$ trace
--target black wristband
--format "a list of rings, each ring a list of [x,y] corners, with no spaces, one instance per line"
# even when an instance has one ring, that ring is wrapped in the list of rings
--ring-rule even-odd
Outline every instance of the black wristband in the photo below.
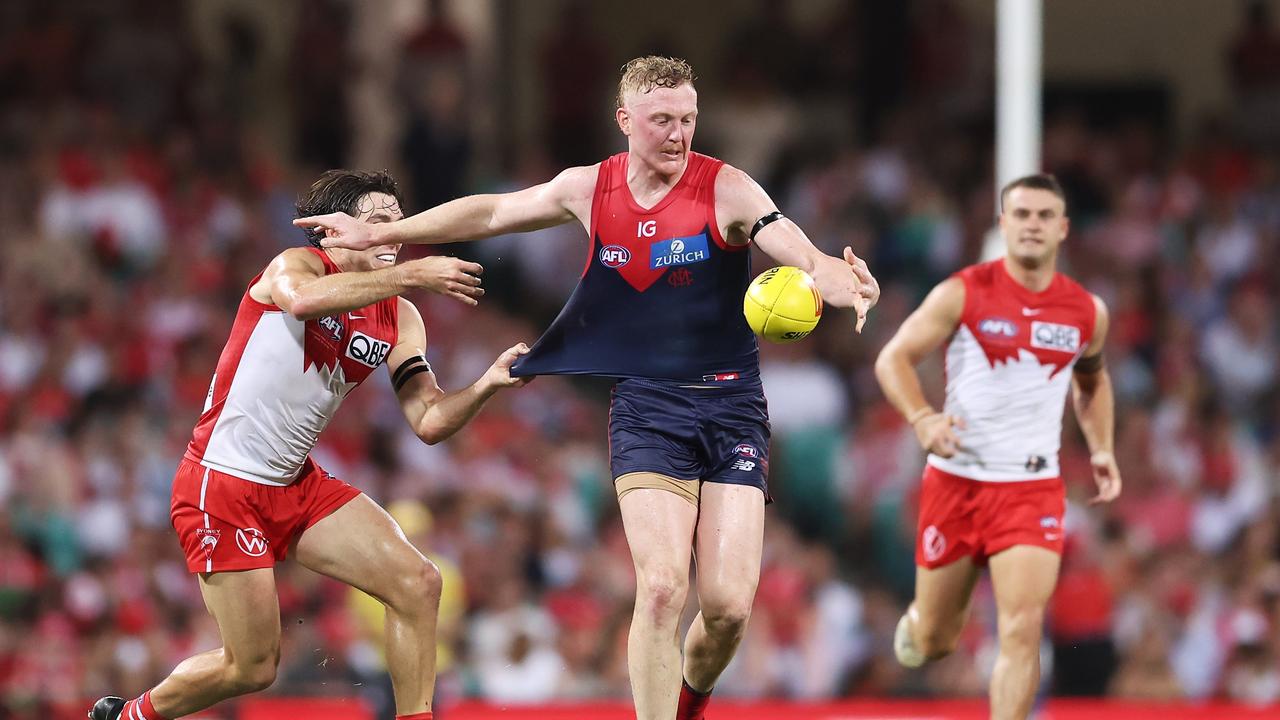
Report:
[[[749,239],[753,241],[758,233],[765,227],[774,222],[785,217],[780,211],[776,210],[767,214],[756,221],[749,233]]]
[[[1073,368],[1073,372],[1083,374],[1093,374],[1099,372],[1103,369],[1105,364],[1102,353],[1099,353],[1094,355],[1082,357],[1076,362]]]

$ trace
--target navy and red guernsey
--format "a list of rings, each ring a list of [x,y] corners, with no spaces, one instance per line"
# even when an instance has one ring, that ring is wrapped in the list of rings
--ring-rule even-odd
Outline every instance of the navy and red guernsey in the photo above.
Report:
[[[564,308],[533,348],[513,366],[511,375],[578,374],[685,381],[744,378],[758,375],[758,346],[742,312],[743,297],[751,278],[748,246],[729,246],[721,235],[715,217],[714,181],[724,162],[692,152],[682,178],[657,205],[646,210],[636,202],[626,181],[628,153],[621,153],[601,162],[592,204],[589,255],[582,278]]]

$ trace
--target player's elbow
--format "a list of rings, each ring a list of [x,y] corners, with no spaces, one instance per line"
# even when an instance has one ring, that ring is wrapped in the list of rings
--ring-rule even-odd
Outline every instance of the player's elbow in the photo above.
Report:
[[[280,303],[281,308],[285,310],[289,315],[298,320],[303,321],[315,319],[322,317],[326,314],[318,305],[318,304],[303,297],[292,297]]]
[[[883,348],[877,356],[874,365],[874,369],[875,375],[880,384],[884,386],[894,374],[900,365],[902,360],[900,353],[893,343],[891,343]]]
[[[450,429],[434,423],[422,423],[416,429],[416,435],[422,442],[428,445],[436,445],[448,438],[453,433]]]

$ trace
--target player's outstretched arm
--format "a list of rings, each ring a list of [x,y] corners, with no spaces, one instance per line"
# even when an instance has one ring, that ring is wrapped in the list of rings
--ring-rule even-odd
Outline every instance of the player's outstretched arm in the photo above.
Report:
[[[475,416],[487,400],[504,387],[522,387],[530,378],[512,378],[509,371],[516,359],[529,351],[528,346],[521,342],[502,353],[492,366],[472,385],[451,393],[443,391],[425,358],[426,334],[421,316],[413,304],[401,298],[399,313],[399,337],[388,357],[387,366],[404,415],[417,436],[428,444],[436,444],[453,435]]]
[[[320,243],[325,247],[336,247],[360,250],[380,245],[399,244],[430,244],[476,240],[504,234],[532,231],[563,224],[576,218],[585,218],[589,212],[599,165],[567,168],[549,182],[511,193],[473,195],[457,199],[403,219],[388,223],[365,223],[341,212],[296,219],[295,226],[323,229],[325,236]]]
[[[963,419],[937,412],[925,399],[916,367],[924,358],[935,350],[953,334],[960,321],[965,301],[965,286],[959,278],[949,278],[934,288],[918,309],[913,312],[881,351],[875,363],[875,373],[882,390],[891,403],[911,424],[923,448],[946,458],[954,455],[959,445],[953,427],[963,428]]]
[[[762,188],[747,173],[726,164],[717,175],[715,190],[717,221],[727,242],[742,244],[753,239],[761,249],[780,264],[798,267],[812,276],[824,302],[836,307],[853,307],[857,314],[856,330],[860,332],[865,322],[867,313],[878,301],[880,292],[878,284],[862,259],[856,257],[850,247],[843,248],[843,258],[836,258],[819,251],[795,223],[784,217],[763,226],[750,237],[757,222],[777,211],[777,207]]]
[[[1072,384],[1073,392],[1073,405],[1077,420],[1091,453],[1091,466],[1098,493],[1090,503],[1109,502],[1120,495],[1122,482],[1114,454],[1114,397],[1111,381],[1103,359],[1102,351],[1109,326],[1109,315],[1103,300],[1094,296],[1096,312],[1095,327],[1091,342],[1073,368]]]
[[[297,318],[304,320],[323,317],[357,309],[416,288],[426,289],[461,301],[475,306],[484,292],[479,286],[483,268],[478,264],[449,257],[432,257],[409,261],[393,267],[367,271],[342,272],[326,275],[323,263],[315,253],[303,248],[291,248],[277,256],[250,290],[251,297],[260,302],[276,305]]]

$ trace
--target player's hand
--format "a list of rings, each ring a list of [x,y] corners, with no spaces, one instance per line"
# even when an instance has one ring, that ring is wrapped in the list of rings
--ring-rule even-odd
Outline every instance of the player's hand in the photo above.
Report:
[[[1121,492],[1122,483],[1120,474],[1113,454],[1108,451],[1100,451],[1092,454],[1090,462],[1094,479],[1099,491],[1089,502],[1090,505],[1109,502],[1117,498]]]
[[[840,308],[853,307],[857,315],[856,331],[861,332],[868,312],[878,300],[880,292],[878,284],[868,270],[865,262],[855,256],[850,248],[845,247],[843,260],[825,255],[819,257],[811,274],[824,303]]]
[[[524,387],[532,378],[528,377],[516,378],[510,375],[510,368],[518,358],[530,351],[529,346],[522,342],[504,351],[486,372],[481,380],[489,387],[497,389],[508,387]]]
[[[843,253],[844,260],[853,271],[858,283],[857,292],[853,305],[857,314],[857,319],[855,330],[860,333],[865,323],[867,314],[872,307],[877,303],[880,296],[880,289],[877,281],[871,273],[865,261],[855,255],[850,246],[845,246]]]
[[[321,246],[327,248],[343,248],[353,250],[363,250],[378,245],[371,225],[344,213],[338,212],[295,219],[293,225],[303,228],[314,228],[322,231]]]
[[[955,429],[963,430],[965,426],[963,419],[957,416],[936,412],[924,416],[915,422],[913,428],[922,447],[927,451],[944,458],[949,458],[955,455],[960,446]]]
[[[480,277],[483,272],[483,267],[477,263],[465,261],[454,257],[432,256],[402,263],[397,268],[407,286],[431,291],[460,301],[472,306],[478,305],[478,299],[484,295]]]

